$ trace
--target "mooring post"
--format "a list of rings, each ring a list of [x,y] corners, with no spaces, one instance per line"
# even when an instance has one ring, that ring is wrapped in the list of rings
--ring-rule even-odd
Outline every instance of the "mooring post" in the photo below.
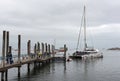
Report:
[[[48,57],[47,51],[48,53],[47,43],[45,43],[45,57],[49,58]]]
[[[55,47],[56,46],[52,45],[52,54],[54,58],[55,56]]]
[[[40,53],[40,44],[41,43],[37,42],[37,50],[38,58],[41,58],[41,55],[39,55]],[[39,61],[39,65],[40,67],[40,63]]]
[[[66,63],[66,50],[67,52],[66,43],[64,46],[64,56],[65,60],[64,60]]]
[[[50,44],[48,44],[48,48],[49,58],[51,54],[50,49]]]
[[[54,61],[55,57],[54,59],[55,55],[55,48],[53,44],[52,46],[52,59],[53,57],[52,61]]]
[[[48,44],[48,57],[50,58],[51,53],[50,52],[50,44]],[[51,60],[52,59],[49,59],[49,64]]]
[[[9,42],[9,32],[7,30],[6,42],[6,59],[8,59],[8,54]],[[6,68],[5,75],[5,81],[8,81],[8,70]]]
[[[46,47],[45,52],[47,52],[48,51],[47,44],[46,42],[45,44],[45,49]]]
[[[41,43],[42,47],[42,58],[44,58],[44,45],[45,44]]]
[[[18,64],[19,62],[20,66],[18,66],[18,76],[20,79],[20,70],[21,62],[20,58],[21,50],[21,35],[18,35]]]
[[[39,53],[40,51],[40,43],[38,41],[37,45],[38,43],[38,45],[37,49]]]
[[[38,56],[37,53],[37,44],[35,44],[34,49],[34,54]],[[34,68],[36,66],[36,62],[34,62]]]
[[[3,60],[2,58],[3,63],[2,61],[3,64],[3,67],[5,67],[5,51],[6,39],[6,31],[3,31],[3,41],[2,50],[2,54]]]
[[[2,48],[2,67],[5,67],[5,48],[6,36],[6,31],[3,31],[3,35]],[[1,74],[1,81],[4,81],[4,70]]]
[[[34,50],[35,55],[37,52],[36,51],[37,45],[35,43]]]
[[[32,41],[28,40],[27,47],[28,58],[29,60],[30,55],[31,51],[30,53],[31,47],[31,42]],[[30,64],[29,62],[27,68],[28,66],[28,75],[30,72]]]
[[[5,71],[1,72],[1,81],[5,81],[4,78],[4,72]]]

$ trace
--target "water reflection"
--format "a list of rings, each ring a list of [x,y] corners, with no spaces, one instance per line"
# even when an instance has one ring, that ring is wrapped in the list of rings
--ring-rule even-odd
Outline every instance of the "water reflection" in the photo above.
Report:
[[[100,63],[104,60],[101,58],[99,59],[77,59],[73,60],[70,62],[65,62],[67,63],[61,62],[53,63],[49,63],[45,65],[40,64],[38,63],[34,68],[34,64],[32,65],[31,66],[31,70],[29,76],[27,73],[22,75],[20,79],[17,78],[10,81],[96,81],[95,80],[94,76],[95,78],[96,74],[95,72],[96,70],[96,66],[100,66],[99,63]],[[94,80],[93,79],[94,77]]]
[[[76,79],[83,81],[94,81],[95,81],[95,78],[94,78],[96,75],[96,66],[102,66],[98,64],[101,63],[103,60],[103,58],[96,58],[92,59],[78,59],[74,60],[73,64],[74,63],[76,65],[73,65],[77,67],[74,67],[75,70],[76,68],[78,72],[76,73],[80,75],[80,77]],[[94,79],[94,80],[93,80],[93,79]]]

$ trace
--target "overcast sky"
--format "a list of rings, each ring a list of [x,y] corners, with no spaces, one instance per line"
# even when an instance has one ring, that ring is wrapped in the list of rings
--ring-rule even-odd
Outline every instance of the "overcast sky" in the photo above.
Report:
[[[79,28],[81,24],[81,17],[83,12],[83,8],[84,4],[86,5],[87,25],[87,36],[89,42],[91,37],[94,42],[93,42],[97,49],[98,48],[99,48],[120,47],[120,8],[120,1],[118,0],[112,0],[114,1],[106,0],[0,0],[0,39],[2,38],[2,32],[3,30],[10,31],[10,44],[14,46],[17,42],[17,35],[20,34],[22,35],[22,40],[23,48],[25,44],[26,45],[27,40],[31,40],[33,44],[38,41],[42,42],[46,42],[52,44],[54,43],[54,40],[56,40],[56,46],[59,47],[63,46],[63,44],[67,44],[70,50],[76,48],[76,45],[78,36]],[[0,45],[2,46],[2,40],[0,40]]]

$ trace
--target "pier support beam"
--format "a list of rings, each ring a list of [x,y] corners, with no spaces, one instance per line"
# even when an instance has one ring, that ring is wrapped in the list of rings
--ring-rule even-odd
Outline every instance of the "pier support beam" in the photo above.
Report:
[[[20,71],[20,67],[18,67],[18,78],[20,78],[20,73],[21,75]]]
[[[18,63],[21,63],[20,57],[21,51],[21,35],[18,35]],[[20,79],[20,73],[21,75],[20,71],[20,67],[22,66],[19,66],[18,69],[18,76]]]
[[[4,78],[4,72],[1,72],[1,81],[5,81]]]
[[[35,43],[34,50],[34,54],[37,54],[37,45]]]
[[[52,61],[56,60],[54,59],[55,55],[55,47],[56,46],[52,45],[52,57],[53,57]]]
[[[42,49],[42,60],[44,57],[44,43],[41,43]]]
[[[2,50],[2,62],[4,68],[5,66],[5,51],[6,39],[6,31],[3,31],[3,37]]]
[[[48,52],[47,43],[45,43],[45,52],[47,53]]]
[[[7,32],[6,36],[7,34],[6,39],[6,57],[7,59],[9,48],[9,32],[7,30]],[[8,70],[6,70],[5,73],[5,81],[8,81]]]
[[[51,57],[50,46],[50,44],[48,44],[48,56]],[[49,62],[50,64],[51,60],[50,58]]]
[[[28,59],[30,59],[30,55],[31,51],[30,53],[31,47],[31,42],[32,41],[28,40],[27,47]],[[30,63],[28,63],[27,66],[28,76],[30,73]]]
[[[39,53],[40,51],[40,43],[38,41],[37,45],[37,49]]]
[[[67,52],[66,43],[64,46],[64,59],[65,57],[64,61],[66,62],[66,50]]]
[[[34,49],[34,54],[38,56],[37,53],[38,55],[37,44],[35,44]],[[34,62],[34,67],[36,67],[36,62]]]
[[[2,66],[4,69],[5,65],[5,51],[6,47],[5,49],[6,41],[6,31],[3,31],[3,35],[2,48]],[[4,70],[1,74],[1,81],[4,81]]]

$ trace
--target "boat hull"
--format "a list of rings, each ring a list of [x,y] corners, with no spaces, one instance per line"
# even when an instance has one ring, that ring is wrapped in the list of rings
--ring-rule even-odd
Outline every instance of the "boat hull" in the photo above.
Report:
[[[68,57],[73,58],[81,58],[79,59],[84,58],[86,59],[87,58],[103,58],[103,54],[101,53],[97,53],[93,52],[95,53],[85,52],[78,52],[80,53],[75,53],[71,56]]]

